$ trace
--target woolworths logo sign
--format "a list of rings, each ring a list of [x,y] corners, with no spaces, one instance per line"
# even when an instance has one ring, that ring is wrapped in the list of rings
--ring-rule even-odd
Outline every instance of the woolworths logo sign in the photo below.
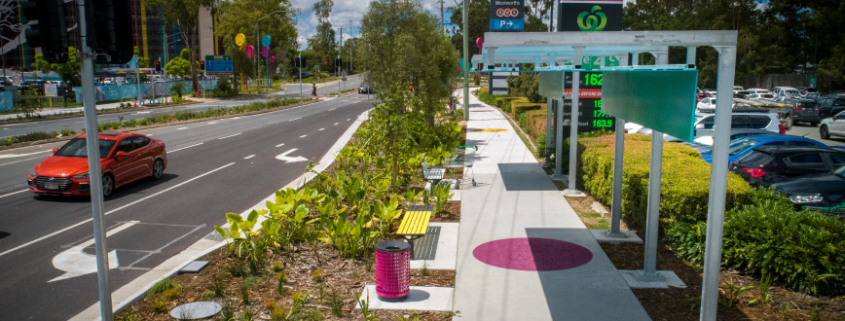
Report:
[[[607,18],[605,14],[601,11],[603,9],[597,5],[592,7],[590,11],[581,12],[578,16],[577,21],[578,26],[581,31],[603,31],[607,24]]]

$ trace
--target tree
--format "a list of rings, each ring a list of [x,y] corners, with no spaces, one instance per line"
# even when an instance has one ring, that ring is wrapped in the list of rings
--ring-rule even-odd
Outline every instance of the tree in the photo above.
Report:
[[[468,23],[469,27],[469,35],[470,53],[477,49],[475,46],[475,40],[478,38],[483,38],[485,32],[489,32],[490,0],[469,0],[469,19]],[[453,13],[450,18],[450,23],[458,27],[450,40],[459,53],[463,54],[463,36],[466,32],[463,29],[463,20],[462,16],[463,10],[463,5],[456,1],[456,6],[451,8]]]
[[[269,13],[279,10],[284,11],[261,20],[259,28],[262,36],[269,35],[272,40],[271,48],[284,51],[298,46],[297,41],[298,33],[294,23],[294,17],[300,14],[300,9],[293,9],[289,0],[236,0],[232,1],[221,1],[219,9],[219,25],[216,29],[216,35],[221,38],[227,49],[224,51],[229,52],[229,48],[236,49],[235,38],[237,34],[242,33],[246,36],[245,45],[251,45],[261,49],[260,40],[255,38],[256,34],[256,21]],[[244,74],[253,78],[255,66],[255,60],[251,60],[253,72]],[[284,58],[276,54],[276,62],[281,62]]]
[[[326,66],[325,70],[333,70],[334,62],[336,55],[336,34],[329,20],[333,4],[333,0],[321,0],[314,4],[314,14],[318,21],[316,32],[312,38],[308,39],[308,43],[309,49],[316,51],[319,55],[319,64]]]
[[[148,0],[147,5],[148,8],[160,8],[160,15],[163,19],[165,24],[177,26],[182,37],[183,42],[189,50],[189,56],[188,63],[190,67],[190,73],[192,77],[192,91],[198,91],[199,87],[196,58],[199,54],[195,52],[199,46],[198,43],[198,37],[192,36],[197,33],[199,13],[201,7],[210,7],[214,1],[212,0]]]
[[[43,59],[43,54],[36,55],[35,61],[30,67],[43,73],[47,73],[55,71],[69,87],[76,87],[81,86],[81,64],[77,59],[77,50],[73,47],[68,47],[68,59],[65,63],[57,64],[52,64]]]
[[[180,56],[170,60],[171,61],[166,64],[165,69],[169,75],[180,77],[185,77],[192,74],[192,69],[190,61],[191,52],[192,51],[186,48],[181,51]]]
[[[365,80],[376,88],[377,95],[381,95],[377,88],[390,89],[412,87],[414,96],[420,100],[419,106],[414,111],[420,113],[429,124],[433,125],[436,113],[445,110],[446,99],[451,93],[450,85],[454,76],[457,56],[447,37],[443,35],[439,28],[439,19],[422,9],[419,4],[401,0],[380,0],[371,2],[369,8],[362,21],[360,41],[355,50],[358,64],[365,74]]]

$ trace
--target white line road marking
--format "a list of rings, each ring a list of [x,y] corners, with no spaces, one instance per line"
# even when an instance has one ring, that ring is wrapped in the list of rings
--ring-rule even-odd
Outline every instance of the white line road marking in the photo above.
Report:
[[[90,240],[75,246],[58,254],[53,258],[52,263],[56,269],[67,272],[62,275],[47,282],[52,282],[97,272],[96,257],[87,253],[83,252],[83,249],[95,243],[92,237]],[[111,236],[132,226],[140,222],[138,221],[130,221],[122,225],[107,232],[106,237]],[[119,262],[115,250],[111,250],[108,254],[108,261],[109,269],[113,269],[119,266]]]
[[[9,193],[2,195],[0,195],[0,198],[8,197],[9,196],[18,194],[23,193],[28,191],[30,190],[27,189],[23,190]]]
[[[143,111],[145,112],[138,112],[134,114],[136,115],[149,114],[152,112],[148,111]]]
[[[352,120],[348,118],[347,121],[351,121]]]
[[[303,135],[298,138],[303,138],[307,137],[307,135]]]
[[[337,109],[338,108],[333,108],[328,111],[333,111]]]
[[[23,157],[40,154],[45,153],[52,152],[52,150],[45,150],[47,151],[42,151],[30,153],[22,154],[4,154],[0,155],[0,159],[12,158]]]
[[[225,136],[217,139],[221,140],[233,137],[240,135],[242,134],[240,133],[236,133],[238,134],[232,134],[234,135]]]
[[[252,154],[254,155],[250,155],[244,158],[245,160],[250,159],[256,156],[257,155]]]
[[[281,147],[285,145],[284,143],[280,144],[275,146],[276,148]]]
[[[336,126],[340,123],[335,122],[337,123],[334,123],[334,126]]]
[[[283,161],[286,163],[299,162],[306,161],[309,160],[301,156],[293,157],[289,157],[288,155],[296,151],[298,149],[292,149],[290,150],[277,156],[276,155],[276,159]]]
[[[178,128],[176,129],[180,131],[183,130],[188,129],[188,127],[180,127],[182,128]]]
[[[209,122],[206,124],[211,125],[217,124],[217,121],[211,121],[213,122]]]
[[[320,128],[319,131],[323,131],[326,129],[324,128]]]
[[[105,213],[104,215],[108,215],[154,197],[165,193],[189,183],[193,181],[218,171],[226,168],[235,164],[234,162],[228,164],[203,174],[159,192],[135,201]],[[85,220],[44,236],[11,249],[4,252],[0,253],[0,257],[49,238],[77,227],[83,225],[92,221],[92,219],[87,219]]]
[[[198,143],[193,145],[184,147],[174,150],[168,152],[168,153],[172,153],[186,149],[193,147],[200,146],[198,145],[202,145],[205,143]]]

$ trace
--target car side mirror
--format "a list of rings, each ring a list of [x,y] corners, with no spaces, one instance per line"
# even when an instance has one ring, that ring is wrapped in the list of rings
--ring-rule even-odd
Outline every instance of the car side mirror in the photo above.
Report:
[[[125,156],[127,153],[124,151],[119,151],[115,154],[115,158],[119,158]]]
[[[57,148],[53,148],[52,151],[53,154],[55,154],[60,150]]]

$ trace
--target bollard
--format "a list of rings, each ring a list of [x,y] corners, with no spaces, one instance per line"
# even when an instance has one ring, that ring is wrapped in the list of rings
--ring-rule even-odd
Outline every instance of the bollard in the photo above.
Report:
[[[410,290],[410,264],[411,246],[407,243],[400,241],[383,241],[376,244],[375,263],[375,274],[376,292],[380,300],[393,302],[398,301],[402,301],[406,299]]]

